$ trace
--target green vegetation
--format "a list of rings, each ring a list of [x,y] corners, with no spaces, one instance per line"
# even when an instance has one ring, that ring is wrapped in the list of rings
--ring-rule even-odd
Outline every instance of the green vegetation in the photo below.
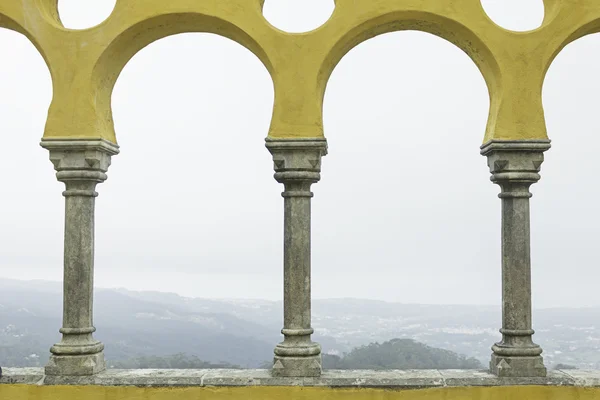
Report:
[[[333,355],[323,355],[323,367],[327,369],[371,369],[375,370],[394,369],[478,369],[483,368],[480,362],[474,358],[467,358],[451,351],[428,346],[411,339],[393,339],[382,344],[374,343],[364,346],[358,347],[341,357]]]

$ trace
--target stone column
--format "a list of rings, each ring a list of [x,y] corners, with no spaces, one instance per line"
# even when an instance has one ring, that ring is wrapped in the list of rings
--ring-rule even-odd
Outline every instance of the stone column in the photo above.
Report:
[[[50,159],[57,172],[57,179],[65,184],[66,189],[63,193],[65,201],[64,270],[63,293],[63,312],[62,341],[51,347],[51,357],[44,371],[48,375],[91,375],[101,372],[106,368],[103,351],[104,345],[93,338],[93,333],[96,329],[93,325],[94,232],[95,189],[96,185],[106,180],[106,172],[110,164],[112,155],[118,154],[118,146],[104,140],[43,140],[41,145],[50,151]]]
[[[529,187],[540,179],[539,171],[544,158],[543,153],[550,148],[550,142],[546,140],[529,140],[527,141],[491,141],[482,146],[480,154],[487,156],[492,181],[501,187],[502,217],[502,330],[502,341],[492,346],[493,352],[490,365],[491,372],[501,377],[545,377],[547,372],[543,362],[541,347],[533,342],[531,291],[530,233],[530,217],[529,200],[532,196]]]
[[[319,377],[322,370],[320,345],[311,341],[313,330],[311,326],[311,201],[313,194],[310,190],[312,184],[320,180],[321,157],[327,154],[327,145],[325,139],[295,140],[275,140],[267,139],[266,145],[273,156],[276,180],[284,184],[285,190],[282,194],[284,198],[284,326],[281,332],[284,336],[284,341],[276,346],[273,370],[273,376],[298,377]]]

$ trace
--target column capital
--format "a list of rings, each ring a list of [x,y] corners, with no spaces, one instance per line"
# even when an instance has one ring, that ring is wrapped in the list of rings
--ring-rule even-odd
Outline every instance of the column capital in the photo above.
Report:
[[[321,162],[321,158],[327,154],[327,144],[326,139],[276,139],[266,138],[266,146],[273,156],[275,174],[274,177],[279,183],[306,182],[314,183],[320,181]]]
[[[119,147],[115,144],[102,139],[96,140],[70,140],[42,139],[40,145],[50,151],[50,160],[53,164],[59,181],[82,180],[88,180],[98,182],[103,182],[107,178],[106,173],[111,163],[111,156],[115,155],[119,153]]]
[[[492,140],[481,146],[481,154],[488,157],[488,164],[492,177],[490,178],[493,182],[498,184],[507,183],[520,183],[531,184],[537,182],[540,178],[539,171],[544,158],[543,153],[551,147],[550,140],[534,140],[508,141]]]

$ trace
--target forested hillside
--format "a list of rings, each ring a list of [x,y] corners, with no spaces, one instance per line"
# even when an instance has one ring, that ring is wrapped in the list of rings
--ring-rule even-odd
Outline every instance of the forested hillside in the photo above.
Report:
[[[323,368],[334,369],[371,369],[375,370],[390,369],[478,369],[483,368],[482,364],[476,359],[463,356],[451,351],[428,346],[410,339],[393,339],[380,344],[375,343],[355,348],[344,356],[324,355],[323,360]]]

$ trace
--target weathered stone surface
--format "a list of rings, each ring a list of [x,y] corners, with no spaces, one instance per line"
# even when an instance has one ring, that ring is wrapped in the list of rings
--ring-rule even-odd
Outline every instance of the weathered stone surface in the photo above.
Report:
[[[491,180],[501,187],[500,197],[502,202],[502,319],[502,341],[492,346],[493,352],[490,363],[490,371],[500,377],[545,377],[547,372],[541,356],[542,350],[532,339],[534,332],[532,326],[531,281],[530,232],[530,209],[529,200],[532,196],[529,187],[540,179],[539,171],[543,160],[543,152],[550,148],[550,142],[546,140],[531,140],[529,141],[492,141],[482,146],[481,154],[487,156],[489,169],[492,174]]]
[[[549,371],[546,377],[500,377],[488,371],[464,370],[440,370],[445,386],[454,386],[458,387],[471,386],[496,386],[519,385],[546,385],[571,386],[575,383],[574,379],[565,374],[561,371]],[[600,371],[597,372],[600,376]]]
[[[51,350],[52,354],[45,368],[46,375],[77,376],[93,375],[106,370],[106,364],[102,350],[103,346],[99,352],[91,354],[77,355],[72,354],[62,355],[60,346],[62,342],[53,346]],[[77,338],[78,343],[82,343],[81,347],[86,346],[86,337],[82,338]],[[68,346],[67,351],[79,347],[72,344]]]
[[[273,376],[286,377],[317,377],[321,375],[322,371],[321,349],[319,344],[313,343],[309,343],[306,348],[310,349],[312,348],[314,352],[319,352],[316,355],[304,357],[293,357],[286,355],[283,356],[276,353],[283,348],[285,343],[277,344],[275,351],[274,364],[272,370]],[[301,346],[295,346],[292,351],[301,352],[302,348]]]
[[[312,330],[311,322],[311,199],[313,195],[310,189],[312,184],[320,181],[321,159],[327,152],[326,140],[267,140],[266,145],[273,157],[276,180],[286,186],[282,195],[284,199],[284,326],[282,330],[284,341],[276,346],[272,372],[274,376],[289,377],[319,377],[322,369],[320,345],[311,341]]]
[[[146,386],[150,387],[171,386],[203,386],[203,378],[209,370],[157,369],[145,369],[141,370],[107,370],[99,374],[88,376],[46,376],[44,382],[47,385],[91,385],[114,386]]]
[[[44,375],[44,368],[3,368],[4,374],[0,380],[0,384],[67,385],[132,386],[162,387],[167,386],[210,386],[221,387],[244,386],[294,386],[317,387],[351,387],[404,389],[477,386],[510,386],[527,385],[600,387],[600,370],[587,370],[549,371],[547,377],[532,377],[502,378],[486,371],[470,370],[388,370],[384,371],[362,370],[325,370],[320,377],[306,377],[302,378],[284,377],[274,377],[269,370],[236,370],[222,369],[206,370],[172,369],[116,370],[107,370],[92,376],[52,376]]]
[[[600,370],[562,370],[563,373],[568,376],[574,380],[573,384],[576,386],[591,387],[600,387]]]
[[[39,384],[43,383],[44,375],[44,368],[14,368],[2,367],[2,375],[0,378],[0,384]]]
[[[353,387],[409,388],[439,387],[444,385],[442,376],[438,370],[390,370],[382,371],[360,370],[325,370],[320,379],[305,378],[305,386]]]
[[[205,386],[303,386],[304,383],[303,378],[283,377],[274,376],[270,370],[236,370],[219,369],[215,370],[209,370],[202,381]]]
[[[512,348],[516,346],[506,345],[506,341],[496,344],[491,348],[494,352],[491,357],[490,366],[490,371],[500,377],[546,377],[547,371],[543,363],[543,358],[540,356],[526,356],[520,355],[516,352],[510,355],[500,355],[496,353],[507,348]],[[524,346],[517,351],[527,349],[542,352],[541,348],[538,345],[534,344],[529,346]]]
[[[65,201],[64,268],[63,291],[63,325],[60,331],[63,336],[61,342],[54,345],[50,350],[52,354],[45,371],[47,375],[93,375],[105,370],[106,366],[103,353],[104,345],[92,337],[96,329],[93,325],[94,234],[96,185],[107,179],[106,173],[111,161],[111,156],[118,153],[118,146],[102,140],[45,140],[40,144],[50,152],[50,158],[57,172],[57,179],[65,184],[66,189],[63,193]]]

